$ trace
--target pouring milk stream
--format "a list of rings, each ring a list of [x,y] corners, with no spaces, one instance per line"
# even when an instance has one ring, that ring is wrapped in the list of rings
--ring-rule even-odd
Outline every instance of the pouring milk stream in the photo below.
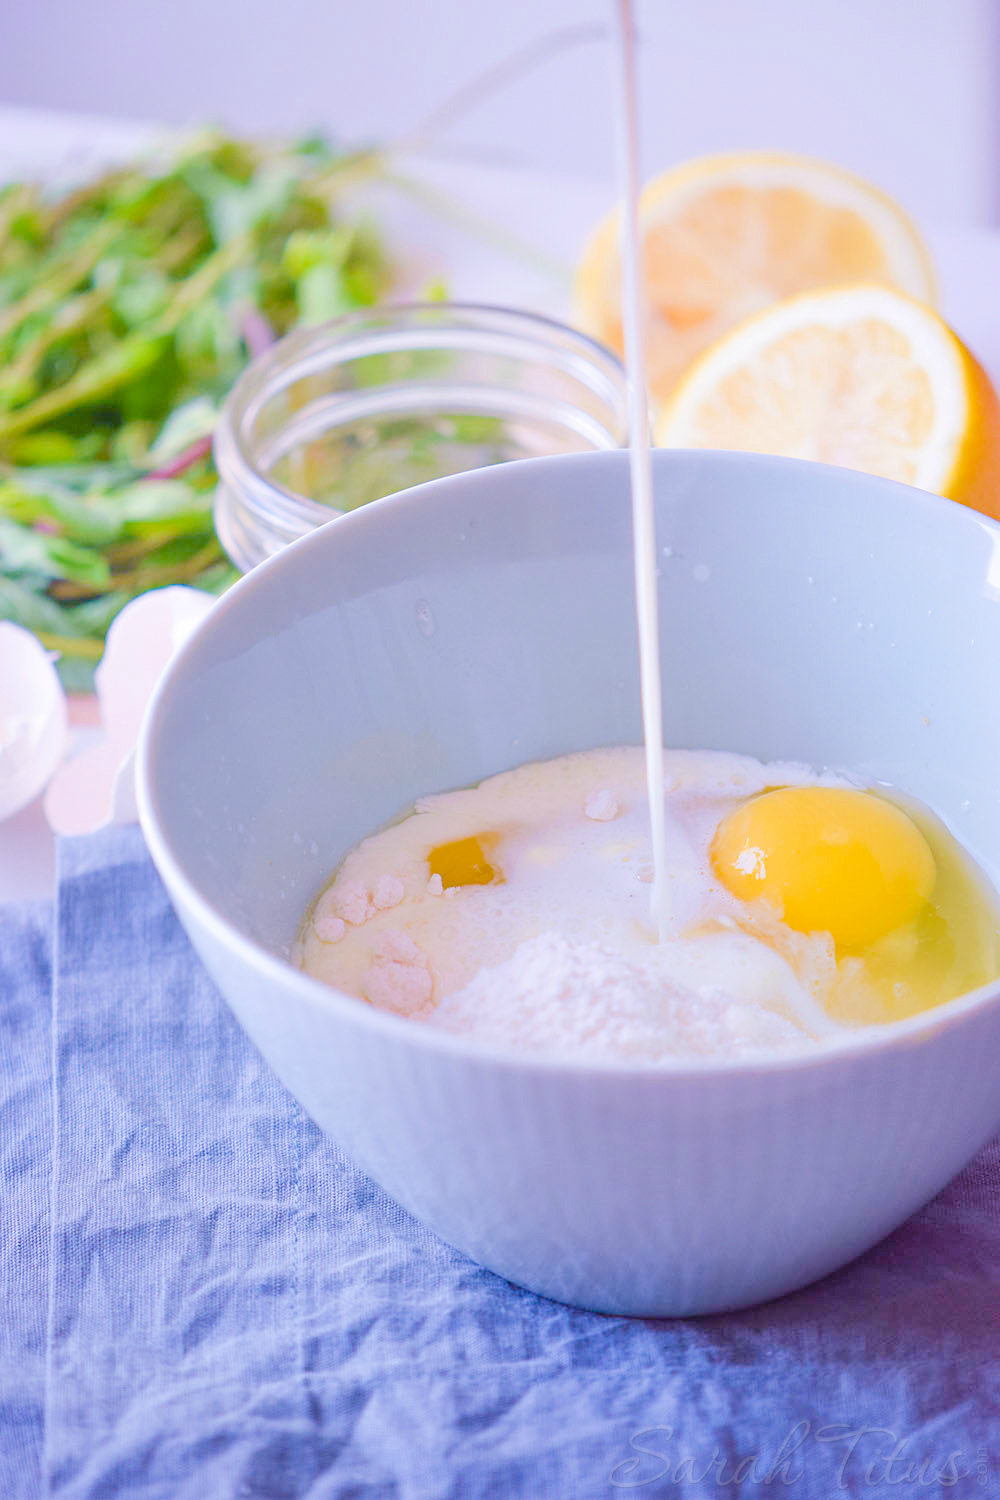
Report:
[[[633,551],[640,668],[641,699],[654,874],[651,895],[651,913],[662,942],[671,913],[666,878],[666,847],[661,674],[659,650],[657,559],[650,450],[649,406],[646,380],[645,303],[638,228],[639,176],[636,95],[635,41],[631,0],[616,0],[615,65],[619,179],[624,190],[620,224],[624,350],[628,409],[630,476],[633,523]]]

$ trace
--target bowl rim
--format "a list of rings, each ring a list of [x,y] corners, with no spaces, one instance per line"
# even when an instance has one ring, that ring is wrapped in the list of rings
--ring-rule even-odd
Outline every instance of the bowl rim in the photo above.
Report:
[[[146,706],[135,754],[135,790],[140,825],[152,858],[172,897],[175,889],[219,944],[234,949],[242,961],[291,989],[308,1006],[331,1010],[338,1018],[393,1041],[473,1063],[560,1075],[678,1082],[793,1073],[833,1067],[848,1060],[875,1058],[900,1047],[927,1044],[976,1013],[1000,1007],[1000,977],[928,1010],[900,1020],[865,1027],[821,1043],[732,1059],[681,1057],[654,1062],[585,1058],[535,1052],[439,1030],[377,1007],[312,977],[233,925],[188,877],[160,823],[152,782],[158,723],[172,692],[213,621],[243,607],[243,596],[263,586],[271,574],[292,566],[299,550],[329,544],[320,540],[332,526],[366,527],[370,513],[413,504],[415,496],[478,482],[479,476],[537,466],[628,463],[628,450],[541,456],[433,479],[389,495],[330,520],[292,542],[235,582],[218,600],[171,658]],[[822,470],[843,482],[907,496],[908,502],[980,527],[1000,550],[1000,522],[952,500],[880,476],[806,460],[728,450],[653,449],[654,462],[663,464],[665,454],[693,456],[725,468],[786,469],[808,476]]]

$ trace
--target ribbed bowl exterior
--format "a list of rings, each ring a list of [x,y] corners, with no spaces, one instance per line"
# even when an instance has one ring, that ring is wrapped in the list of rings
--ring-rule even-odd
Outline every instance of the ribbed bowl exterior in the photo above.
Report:
[[[238,963],[174,890],[174,899],[196,947],[249,1035],[314,1120],[401,1203],[448,1241],[497,1273],[544,1296],[604,1313],[678,1317],[734,1309],[775,1298],[836,1269],[881,1239],[942,1188],[995,1129],[1000,1115],[1000,1005],[987,1005],[964,1020],[911,1044],[824,1060],[820,1065],[671,1076],[569,1068],[540,1070],[470,1054],[409,1046],[406,1034],[387,1036],[362,1028],[312,997],[281,995],[279,1014],[273,983],[251,962]]]
[[[945,1185],[1000,1123],[1000,993],[983,993],[829,1053],[752,1065],[601,1069],[494,1053],[424,1029],[320,988],[280,957],[310,896],[345,849],[412,796],[562,749],[637,737],[623,455],[532,462],[437,483],[310,536],[240,585],[173,667],[152,709],[140,754],[140,802],[150,846],[193,943],[246,1031],[311,1116],[406,1208],[491,1270],[548,1297],[608,1313],[675,1316],[724,1311],[771,1299],[834,1270],[883,1237]],[[687,664],[675,701],[675,741],[874,768],[932,802],[955,827],[969,813],[987,866],[1000,857],[1000,812],[991,812],[1000,738],[996,688],[969,701],[969,662],[1000,660],[1000,610],[988,574],[1000,530],[952,506],[861,475],[739,455],[657,454],[661,522],[720,583],[710,607],[687,577],[665,616],[667,672]],[[439,647],[404,635],[409,605],[427,598],[441,627]],[[927,650],[928,617],[954,599],[937,656]],[[494,575],[480,564],[507,548]],[[896,660],[912,680],[886,674]],[[560,572],[571,534],[574,562]],[[575,709],[588,681],[592,704]]]

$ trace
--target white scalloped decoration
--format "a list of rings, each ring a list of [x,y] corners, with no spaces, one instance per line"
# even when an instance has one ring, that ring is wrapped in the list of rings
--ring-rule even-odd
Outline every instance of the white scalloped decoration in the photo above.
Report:
[[[127,605],[114,619],[108,633],[104,655],[95,673],[95,688],[101,711],[102,739],[69,759],[53,777],[45,797],[45,813],[50,825],[57,834],[76,835],[91,832],[109,823],[127,823],[137,821],[132,782],[132,758],[146,706],[167,663],[217,601],[214,597],[196,589],[176,585],[142,594]]]
[[[49,654],[33,633],[11,622],[0,622],[0,820],[5,820],[29,804],[44,788],[64,755],[67,738],[67,699]]]

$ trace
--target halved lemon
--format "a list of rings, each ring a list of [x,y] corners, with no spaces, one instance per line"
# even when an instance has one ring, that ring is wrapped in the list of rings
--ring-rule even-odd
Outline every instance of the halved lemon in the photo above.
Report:
[[[700,357],[676,388],[654,427],[659,446],[727,449],[778,454],[821,461],[899,480],[952,498],[1000,518],[1000,403],[988,377],[958,338],[935,312],[888,288],[850,286],[797,295],[735,327]]]
[[[799,291],[852,282],[886,284],[927,303],[936,300],[932,264],[916,229],[897,204],[859,177],[825,162],[781,153],[745,152],[696,159],[658,176],[643,190],[640,211],[649,317],[647,332],[650,387],[655,400],[663,400],[695,357],[735,323]],[[599,225],[588,241],[577,272],[574,298],[576,319],[584,330],[621,353],[619,216],[616,211]]]

